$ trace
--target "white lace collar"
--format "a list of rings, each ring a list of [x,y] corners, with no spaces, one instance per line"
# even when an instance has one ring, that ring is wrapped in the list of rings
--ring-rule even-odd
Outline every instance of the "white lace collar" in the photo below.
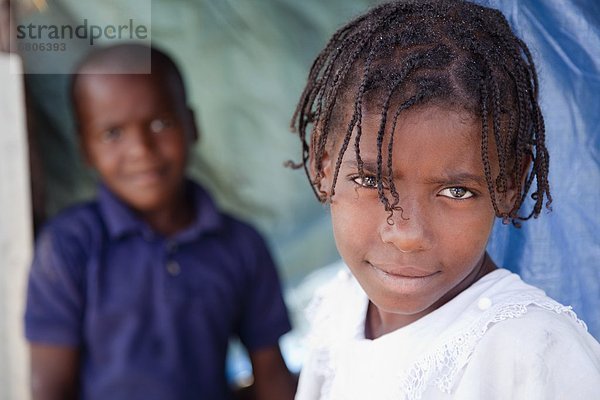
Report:
[[[506,319],[519,317],[526,313],[528,308],[533,306],[559,313],[567,314],[585,327],[572,310],[547,297],[543,291],[523,283],[519,276],[504,269],[498,269],[483,277],[448,303],[414,323],[371,341],[364,338],[365,317],[368,304],[367,296],[349,272],[345,271],[330,285],[323,289],[307,313],[315,328],[311,337],[312,347],[321,349],[319,361],[321,372],[325,379],[320,399],[330,399],[332,387],[336,372],[348,365],[340,365],[343,355],[353,344],[364,342],[368,345],[379,346],[396,354],[401,354],[411,361],[400,366],[395,380],[398,384],[396,398],[419,399],[428,386],[434,386],[444,393],[450,393],[456,376],[468,362],[478,342],[492,325]],[[410,342],[410,349],[404,347]]]

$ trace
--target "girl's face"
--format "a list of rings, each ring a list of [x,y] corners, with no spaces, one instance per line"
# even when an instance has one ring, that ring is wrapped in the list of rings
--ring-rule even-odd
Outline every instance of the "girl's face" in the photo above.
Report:
[[[393,226],[388,223],[388,215],[378,197],[375,180],[377,160],[376,138],[380,120],[376,118],[363,117],[363,132],[360,146],[366,179],[359,179],[352,139],[340,169],[335,194],[331,199],[331,212],[335,238],[339,252],[380,314],[384,314],[396,321],[397,328],[412,322],[434,310],[457,295],[490,269],[490,265],[484,262],[485,249],[495,216],[486,182],[481,153],[480,122],[469,114],[431,106],[402,113],[394,135],[393,151],[393,177],[402,210],[393,211]],[[339,144],[324,159],[323,190],[330,190]],[[383,175],[387,176],[386,168],[389,131],[383,143]],[[490,157],[491,164],[497,165],[496,158]]]

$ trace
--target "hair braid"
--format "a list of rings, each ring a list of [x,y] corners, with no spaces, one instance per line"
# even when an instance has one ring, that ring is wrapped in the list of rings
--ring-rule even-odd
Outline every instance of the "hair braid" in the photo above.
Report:
[[[298,132],[302,146],[302,162],[291,166],[304,169],[318,198],[323,201],[334,194],[343,156],[352,140],[359,176],[364,179],[361,145],[364,111],[377,108],[380,114],[377,135],[377,191],[380,200],[387,211],[401,210],[400,199],[392,175],[392,149],[396,124],[401,113],[419,104],[437,104],[466,110],[481,121],[481,154],[486,182],[496,216],[515,222],[538,216],[543,209],[545,196],[547,209],[552,201],[548,179],[549,154],[545,144],[544,122],[538,102],[538,80],[532,55],[524,42],[513,34],[507,21],[500,12],[461,0],[432,0],[425,2],[405,0],[382,4],[337,30],[313,63],[304,89],[292,118],[291,126]],[[322,191],[323,160],[335,147],[338,151],[329,192]],[[535,202],[529,215],[520,216],[519,211],[535,181],[536,186],[531,197]],[[506,199],[511,188],[518,189],[518,195],[508,209],[498,201],[498,195]],[[495,150],[498,160],[497,177],[490,158]],[[388,116],[393,102],[400,105]],[[383,143],[388,140],[384,158]]]

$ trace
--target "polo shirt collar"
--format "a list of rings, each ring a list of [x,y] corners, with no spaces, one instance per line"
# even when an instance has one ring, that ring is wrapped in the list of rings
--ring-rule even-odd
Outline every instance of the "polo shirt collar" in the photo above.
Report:
[[[186,183],[188,193],[192,194],[192,200],[195,207],[195,218],[192,224],[182,231],[175,235],[175,239],[180,242],[185,242],[193,240],[201,235],[218,231],[223,227],[224,221],[222,216],[211,197],[201,186],[188,179]]]
[[[101,213],[106,224],[110,236],[114,238],[120,237],[130,233],[134,233],[143,230],[144,224],[138,219],[133,211],[124,203],[119,199],[101,182],[98,187],[98,201]]]
[[[128,234],[138,233],[156,235],[149,226],[137,217],[134,211],[123,202],[102,183],[100,183],[98,189],[98,201],[101,213],[106,223],[109,235],[114,238],[121,237]],[[196,216],[192,224],[182,231],[173,236],[180,242],[190,241],[203,234],[219,230],[222,226],[223,222],[223,218],[214,203],[210,195],[202,188],[197,184],[189,180],[185,182],[187,191],[191,194]]]

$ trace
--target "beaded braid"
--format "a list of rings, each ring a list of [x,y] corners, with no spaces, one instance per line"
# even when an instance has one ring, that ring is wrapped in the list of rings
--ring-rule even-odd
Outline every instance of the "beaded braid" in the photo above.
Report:
[[[395,127],[400,113],[420,105],[434,104],[461,107],[481,120],[481,153],[486,181],[496,215],[519,226],[519,221],[539,216],[546,196],[546,207],[550,210],[551,198],[548,180],[549,155],[545,143],[544,122],[538,102],[538,81],[532,56],[525,43],[514,35],[504,17],[499,11],[460,0],[405,0],[382,4],[344,26],[336,32],[315,60],[291,122],[292,129],[298,133],[302,144],[302,163],[288,163],[292,168],[304,168],[317,198],[323,202],[335,194],[335,188],[343,157],[354,135],[353,145],[359,176],[365,179],[360,149],[364,105],[380,106],[380,124],[377,134],[377,168],[376,177],[378,197],[387,211],[402,210],[392,176],[392,152]],[[324,153],[340,142],[329,194],[321,189]],[[505,194],[512,183],[521,190],[508,212],[500,209],[496,193]],[[523,217],[519,211],[535,181],[536,186],[531,196],[534,202],[531,212]],[[499,166],[498,177],[493,178],[490,156],[493,146],[497,153]],[[383,165],[383,141],[388,130],[387,163]],[[349,115],[349,121],[343,122],[343,115]],[[347,98],[353,98],[353,104],[348,104]],[[395,104],[400,105],[394,110],[389,109]],[[391,130],[386,128],[391,119]]]

